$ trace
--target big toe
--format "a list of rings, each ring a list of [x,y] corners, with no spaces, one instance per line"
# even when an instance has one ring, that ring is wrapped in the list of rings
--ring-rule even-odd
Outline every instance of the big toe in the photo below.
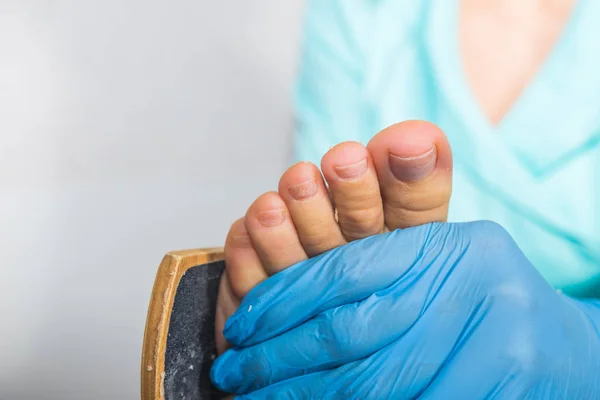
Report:
[[[376,168],[383,204],[386,225],[390,230],[409,227],[437,221],[446,221],[452,186],[452,153],[446,136],[436,125],[422,121],[406,121],[386,128],[374,137],[367,146]]]

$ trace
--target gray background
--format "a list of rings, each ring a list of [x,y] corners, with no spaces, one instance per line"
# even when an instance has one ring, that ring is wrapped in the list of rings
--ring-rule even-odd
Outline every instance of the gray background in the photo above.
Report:
[[[140,1],[0,0],[0,391],[0,399],[138,399],[140,352],[147,305],[157,265],[165,252],[173,249],[221,245],[228,226],[261,191],[276,189],[278,176],[289,163],[292,120],[290,92],[296,66],[302,5],[300,0]]]

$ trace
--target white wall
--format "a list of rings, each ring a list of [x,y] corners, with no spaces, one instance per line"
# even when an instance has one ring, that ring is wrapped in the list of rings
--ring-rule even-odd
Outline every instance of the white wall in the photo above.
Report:
[[[301,0],[141,1],[1,0],[0,5],[0,268],[0,399],[139,399],[139,361],[146,311],[156,268],[164,253],[172,249],[221,245],[228,226],[261,191],[276,189],[278,176],[288,164],[292,122],[290,94],[298,47]]]

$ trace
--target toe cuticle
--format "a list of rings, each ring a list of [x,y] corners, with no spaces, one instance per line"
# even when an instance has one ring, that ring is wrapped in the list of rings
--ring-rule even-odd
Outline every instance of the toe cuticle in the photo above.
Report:
[[[359,177],[365,173],[368,166],[367,160],[366,158],[362,160],[352,164],[346,165],[342,165],[334,166],[333,168],[337,175],[342,179],[354,179]]]
[[[286,215],[286,209],[278,209],[276,210],[270,210],[262,211],[258,213],[257,218],[260,224],[264,227],[275,227],[281,225],[285,219]]]
[[[318,188],[316,180],[314,178],[295,185],[291,185],[288,187],[288,191],[293,198],[297,200],[303,200],[308,199],[314,196],[317,192]]]

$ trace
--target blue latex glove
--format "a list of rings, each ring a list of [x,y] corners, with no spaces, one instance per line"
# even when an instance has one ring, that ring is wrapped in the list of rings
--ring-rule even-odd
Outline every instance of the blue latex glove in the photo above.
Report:
[[[478,222],[465,224],[433,224],[376,236],[355,242],[294,266],[266,280],[249,293],[238,311],[226,322],[225,337],[236,347],[217,359],[212,370],[212,381],[223,390],[244,395],[241,399],[409,399],[413,398],[450,399],[600,399],[600,302],[574,300],[554,291],[524,256],[507,233],[495,223]]]

